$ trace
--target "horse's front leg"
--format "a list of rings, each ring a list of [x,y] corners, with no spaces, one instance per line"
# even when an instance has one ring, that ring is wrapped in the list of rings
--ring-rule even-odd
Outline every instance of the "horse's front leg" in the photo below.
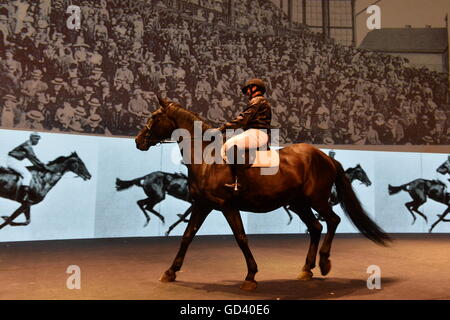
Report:
[[[211,208],[203,207],[199,205],[193,204],[192,209],[192,213],[186,229],[183,235],[181,244],[178,252],[170,268],[161,276],[160,281],[165,282],[173,282],[176,278],[176,272],[180,270],[184,260],[185,255],[190,244],[193,238],[203,223],[206,217],[212,210]]]
[[[26,215],[28,223],[25,224],[27,224],[29,223],[30,217],[30,206],[26,204],[21,204],[21,206],[10,216],[5,216],[1,217],[6,221],[4,223],[0,225],[0,229],[4,228],[5,226],[9,224],[13,226],[21,225],[25,225],[23,224],[19,224],[13,223],[13,220],[17,218],[23,211],[28,212],[28,215],[26,212]]]
[[[257,283],[254,279],[255,275],[258,271],[256,262],[252,254],[248,245],[248,240],[244,229],[239,210],[233,209],[225,209],[223,213],[229,224],[232,230],[236,240],[245,257],[247,265],[248,271],[247,275],[244,282],[240,287],[242,290],[249,291],[256,289]]]
[[[443,222],[448,222],[448,220],[444,218],[450,213],[450,207],[448,207],[443,214],[439,215],[439,219],[433,223],[429,230],[429,233],[431,233],[434,228],[438,223],[442,221]]]

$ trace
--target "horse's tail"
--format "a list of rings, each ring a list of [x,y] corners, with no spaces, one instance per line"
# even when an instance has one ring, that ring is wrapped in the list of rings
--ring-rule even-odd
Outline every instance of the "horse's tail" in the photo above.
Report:
[[[341,164],[334,159],[337,170],[337,177],[335,182],[339,201],[342,208],[345,213],[351,220],[356,227],[364,236],[378,244],[385,246],[391,241],[390,237],[370,218],[363,208],[353,189],[351,184],[345,174],[345,172]]]
[[[403,190],[405,190],[405,186],[407,185],[395,186],[391,186],[389,183],[388,188],[389,195],[392,195],[397,193]]]
[[[138,186],[142,186],[141,184],[141,180],[145,177],[142,177],[131,180],[122,180],[118,178],[116,178],[116,189],[117,191],[121,191],[129,188],[134,185]]]

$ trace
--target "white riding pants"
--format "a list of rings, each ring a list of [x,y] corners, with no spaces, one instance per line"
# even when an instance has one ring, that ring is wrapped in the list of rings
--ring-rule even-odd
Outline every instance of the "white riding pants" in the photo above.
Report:
[[[262,146],[267,144],[269,139],[267,133],[262,130],[256,129],[248,129],[242,133],[234,136],[227,140],[223,145],[221,149],[221,155],[224,160],[228,162],[226,152],[234,146],[236,146],[240,149],[255,149]]]
[[[26,162],[25,159],[21,161],[11,156],[7,156],[7,167],[13,169],[18,172],[23,176],[22,185],[23,186],[30,186],[31,178],[32,180],[32,175],[28,169],[27,170],[26,166],[29,165],[27,160]]]

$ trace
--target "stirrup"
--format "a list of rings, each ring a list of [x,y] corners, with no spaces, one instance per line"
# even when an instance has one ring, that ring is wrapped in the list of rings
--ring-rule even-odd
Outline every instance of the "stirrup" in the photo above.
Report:
[[[233,189],[233,190],[236,194],[239,190],[239,186],[237,177],[236,176],[235,182],[231,184],[225,184],[225,187]]]

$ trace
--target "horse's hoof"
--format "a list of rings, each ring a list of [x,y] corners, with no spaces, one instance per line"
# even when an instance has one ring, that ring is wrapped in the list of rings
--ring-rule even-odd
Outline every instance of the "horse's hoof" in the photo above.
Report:
[[[241,290],[246,291],[251,291],[255,290],[257,286],[257,282],[253,280],[251,281],[247,280],[245,281],[244,281],[240,287]]]
[[[167,270],[163,274],[160,278],[159,280],[162,282],[171,282],[175,281],[176,277],[176,276],[175,272]]]
[[[313,275],[314,274],[310,271],[302,271],[297,277],[298,280],[304,281],[308,281],[312,279]]]
[[[324,276],[328,274],[330,272],[331,268],[331,261],[328,259],[320,261],[320,266],[321,274]]]

